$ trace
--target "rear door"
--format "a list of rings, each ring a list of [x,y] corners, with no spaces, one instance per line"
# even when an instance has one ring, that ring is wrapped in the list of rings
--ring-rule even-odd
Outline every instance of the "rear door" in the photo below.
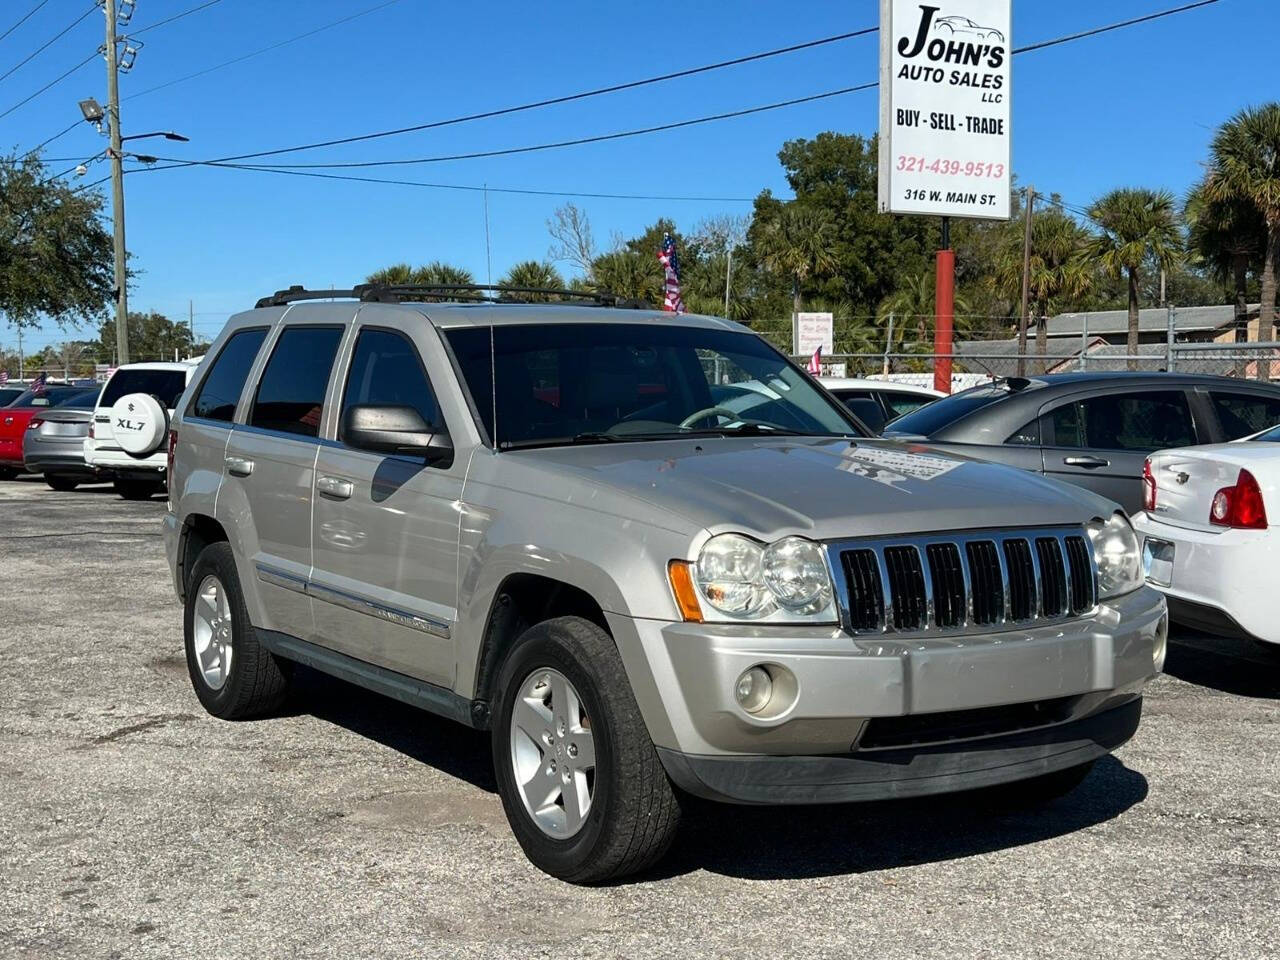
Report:
[[[459,510],[466,465],[462,457],[428,467],[422,459],[357,449],[344,444],[341,428],[344,411],[357,404],[413,406],[437,431],[447,430],[428,371],[433,366],[442,377],[447,361],[438,340],[425,326],[413,336],[405,330],[359,325],[334,417],[337,444],[324,443],[318,454],[314,503],[312,595],[314,600],[316,641],[327,647],[430,682],[450,686],[454,680],[455,656],[451,633],[456,616]]]
[[[257,579],[267,622],[256,625],[306,639],[312,634],[311,604],[304,591],[311,567],[311,521],[314,466],[320,444],[318,439],[331,372],[346,328],[341,324],[285,324],[279,331],[248,408],[245,422],[233,428],[225,449],[223,482],[218,497],[218,513],[246,508],[249,515],[231,518],[242,536],[241,549],[253,569],[241,572]]]
[[[1053,402],[1042,409],[1041,421],[1043,468],[1046,475],[1084,487],[1119,503],[1131,514],[1142,508],[1141,476],[1146,456],[1158,449],[1188,446],[1200,442],[1188,395],[1183,389],[1135,388],[1075,396]]]

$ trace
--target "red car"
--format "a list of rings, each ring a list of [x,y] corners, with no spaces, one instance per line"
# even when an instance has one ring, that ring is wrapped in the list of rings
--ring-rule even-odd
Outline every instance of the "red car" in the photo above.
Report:
[[[24,434],[32,417],[42,411],[69,401],[88,392],[96,392],[98,387],[70,386],[47,386],[39,393],[28,390],[9,405],[0,409],[0,481],[13,480],[23,469],[23,446]]]

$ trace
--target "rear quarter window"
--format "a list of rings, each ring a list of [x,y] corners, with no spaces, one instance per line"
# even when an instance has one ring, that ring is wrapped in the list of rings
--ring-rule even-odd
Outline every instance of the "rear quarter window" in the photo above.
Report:
[[[267,328],[252,328],[236,332],[227,341],[214,361],[194,397],[190,410],[191,416],[230,423],[233,419],[237,404],[254,361],[266,336]]]

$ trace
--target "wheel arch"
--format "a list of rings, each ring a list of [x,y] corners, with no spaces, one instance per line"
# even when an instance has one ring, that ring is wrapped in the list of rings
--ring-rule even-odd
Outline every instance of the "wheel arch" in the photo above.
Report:
[[[213,542],[229,542],[229,538],[223,526],[213,517],[205,514],[193,513],[185,518],[179,538],[177,561],[181,574],[179,588],[179,598],[185,601],[187,585],[196,560],[202,551]]]

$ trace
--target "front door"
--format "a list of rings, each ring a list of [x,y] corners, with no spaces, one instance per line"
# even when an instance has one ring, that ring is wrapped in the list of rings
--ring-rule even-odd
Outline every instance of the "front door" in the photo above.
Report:
[[[1069,399],[1045,410],[1042,420],[1044,474],[1089,489],[1120,504],[1130,514],[1142,510],[1142,474],[1145,458],[1155,450],[1192,445],[1198,440],[1186,392],[1174,389],[1126,390]]]
[[[322,445],[316,462],[311,590],[314,601],[316,642],[341,652],[444,687],[453,685],[455,657],[451,633],[456,617],[457,570],[461,496],[466,465],[460,460],[428,466],[421,459],[355,449],[343,442],[342,425],[347,408],[364,404],[413,406],[437,431],[446,429],[418,346],[404,332],[371,326],[359,327],[340,400],[336,444]]]

